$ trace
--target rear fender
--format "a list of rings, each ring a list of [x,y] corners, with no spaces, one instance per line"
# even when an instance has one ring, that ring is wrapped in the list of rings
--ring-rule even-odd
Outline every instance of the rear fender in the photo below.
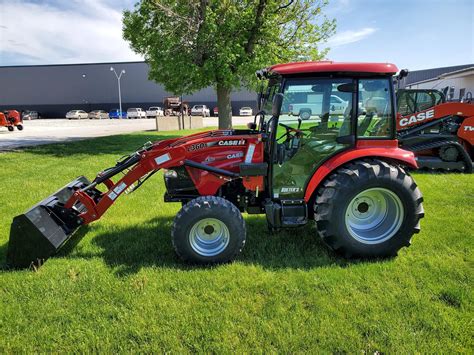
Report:
[[[343,165],[355,160],[365,158],[378,158],[384,160],[389,160],[396,161],[403,165],[416,169],[418,168],[413,152],[408,151],[398,148],[398,141],[394,140],[395,141],[359,141],[356,148],[342,152],[331,158],[321,165],[314,174],[307,185],[304,198],[307,203],[308,203],[316,190],[324,179],[338,168]]]

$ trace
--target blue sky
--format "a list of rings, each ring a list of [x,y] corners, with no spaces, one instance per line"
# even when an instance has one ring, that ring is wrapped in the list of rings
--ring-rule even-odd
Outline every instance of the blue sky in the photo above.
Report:
[[[403,68],[412,70],[461,64],[474,63],[474,0],[332,0],[324,10],[326,15],[337,20],[337,33],[324,45],[331,48],[327,59],[338,61],[371,61],[392,62]],[[143,59],[128,48],[128,44],[121,38],[121,13],[124,8],[131,8],[135,1],[123,0],[52,0],[48,1],[30,0],[0,0],[0,65],[49,64],[121,61],[130,61]]]

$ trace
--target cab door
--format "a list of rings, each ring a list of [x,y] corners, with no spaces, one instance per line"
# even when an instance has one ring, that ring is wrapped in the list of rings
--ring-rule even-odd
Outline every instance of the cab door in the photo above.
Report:
[[[339,78],[328,78],[296,79],[286,79],[283,84],[283,102],[275,134],[275,139],[273,152],[272,181],[272,198],[281,200],[292,199],[303,199],[306,186],[315,171],[324,161],[346,149],[351,148],[355,143],[351,117],[354,110],[355,83],[353,79]],[[335,100],[339,101],[338,110],[331,110]]]

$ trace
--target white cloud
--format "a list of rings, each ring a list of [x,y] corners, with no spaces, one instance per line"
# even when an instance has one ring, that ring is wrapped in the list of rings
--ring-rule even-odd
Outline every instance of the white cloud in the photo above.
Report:
[[[33,64],[72,63],[122,61],[142,60],[141,56],[134,54],[126,41],[122,39],[122,9],[106,4],[103,0],[88,0],[60,1],[56,4],[40,4],[15,0],[1,3],[0,8],[0,64],[21,64],[25,62]],[[18,58],[18,63],[10,63],[16,54]]]
[[[358,30],[353,30],[343,31],[338,33],[330,38],[329,39],[326,45],[330,47],[336,47],[341,46],[352,43],[361,41],[371,35],[377,31],[377,29],[370,27],[366,27]]]

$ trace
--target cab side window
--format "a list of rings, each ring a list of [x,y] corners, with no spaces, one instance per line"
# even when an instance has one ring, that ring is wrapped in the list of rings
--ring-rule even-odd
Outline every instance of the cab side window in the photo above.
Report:
[[[383,78],[379,79],[363,79],[359,80],[359,94],[357,118],[357,133],[359,137],[376,138],[388,138],[391,136],[393,121],[393,116],[391,92],[390,87],[391,84],[388,78]]]

